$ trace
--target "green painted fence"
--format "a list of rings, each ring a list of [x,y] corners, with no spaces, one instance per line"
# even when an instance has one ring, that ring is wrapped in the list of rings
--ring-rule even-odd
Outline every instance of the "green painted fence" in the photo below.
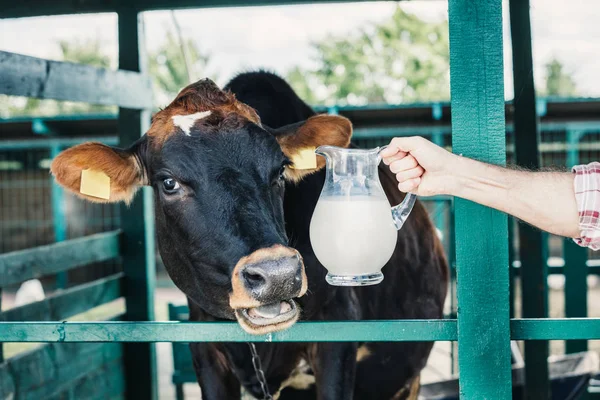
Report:
[[[600,339],[600,320],[581,318],[557,319],[509,319],[509,271],[507,218],[502,214],[463,200],[455,201],[455,241],[458,306],[457,319],[405,321],[303,322],[286,331],[263,336],[250,336],[234,323],[153,322],[154,263],[152,201],[147,189],[128,207],[121,208],[122,231],[0,256],[0,289],[29,278],[59,273],[90,262],[118,256],[123,262],[123,273],[57,294],[45,300],[0,314],[0,342],[42,342],[46,345],[3,362],[0,366],[0,398],[78,398],[97,397],[141,399],[156,399],[156,359],[152,342],[233,341],[458,341],[461,397],[467,399],[507,399],[511,397],[510,340],[577,340]],[[50,3],[38,0],[21,3],[2,0],[0,17],[66,12],[116,11],[119,19],[119,71],[109,71],[0,52],[0,93],[118,105],[119,109],[119,140],[124,146],[139,137],[147,127],[151,95],[149,80],[143,73],[143,29],[139,14],[141,10],[169,7],[191,7],[198,2],[180,0],[176,2],[135,0],[126,7],[118,2],[93,1],[79,6],[68,0]],[[506,162],[503,84],[502,0],[449,0],[450,50],[453,150],[466,156],[497,164]],[[121,297],[126,301],[126,312],[106,322],[61,322],[81,310]],[[243,1],[208,2],[202,5],[240,5]],[[42,321],[13,321],[29,315]],[[274,0],[263,4],[287,3]],[[48,322],[47,313],[57,320]]]

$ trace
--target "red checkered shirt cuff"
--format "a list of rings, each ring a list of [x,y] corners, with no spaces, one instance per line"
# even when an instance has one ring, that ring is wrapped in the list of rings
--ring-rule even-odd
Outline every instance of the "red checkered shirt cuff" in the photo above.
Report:
[[[573,172],[575,173],[574,186],[579,215],[580,237],[574,241],[582,247],[587,247],[593,250],[600,250],[600,163],[594,162],[586,165],[580,165],[573,167]]]

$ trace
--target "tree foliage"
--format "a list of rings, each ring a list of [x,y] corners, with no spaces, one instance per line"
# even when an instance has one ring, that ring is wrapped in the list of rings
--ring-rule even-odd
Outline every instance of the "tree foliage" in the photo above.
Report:
[[[330,36],[321,41],[313,43],[312,47],[315,54],[315,67],[307,69],[293,68],[287,75],[288,80],[303,98],[314,104],[345,104],[390,103],[441,100],[447,100],[449,96],[449,65],[448,26],[447,22],[429,23],[410,13],[398,6],[390,18],[378,24],[371,24],[347,36]]]
[[[578,91],[574,79],[571,74],[566,71],[562,63],[556,58],[552,58],[549,62],[545,64],[545,85],[540,94],[547,96],[568,97],[574,97],[578,95]]]
[[[149,61],[149,72],[152,78],[155,89],[155,103],[159,104],[163,104],[173,99],[179,91],[190,83],[197,80],[208,76],[207,71],[207,66],[209,62],[209,55],[201,53],[196,43],[190,39],[184,39],[182,45],[185,46],[190,63],[190,70],[191,82],[188,76],[186,61],[180,43],[176,36],[171,30],[167,30],[165,42],[154,52],[150,54]]]

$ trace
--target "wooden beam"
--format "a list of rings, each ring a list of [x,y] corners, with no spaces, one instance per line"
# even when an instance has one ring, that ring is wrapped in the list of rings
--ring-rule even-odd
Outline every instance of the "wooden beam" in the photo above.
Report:
[[[65,290],[57,293],[43,300],[10,309],[0,313],[0,321],[61,321],[78,314],[120,298],[122,294],[121,289],[123,274],[119,273],[109,277],[101,279]]]
[[[126,320],[131,321],[152,321],[154,317],[155,261],[156,256],[155,247],[154,219],[152,189],[144,186],[130,205],[121,205],[121,226],[123,233],[122,259],[125,276]],[[126,395],[127,399],[152,400],[157,398],[158,390],[155,347],[151,342],[142,344],[129,344],[125,345]],[[146,70],[145,62],[143,17],[136,11],[131,9],[123,9],[118,12],[119,56],[119,69],[142,72]],[[147,131],[150,118],[148,110],[134,110],[120,107],[118,123],[119,139],[122,147],[129,145],[140,138]]]
[[[122,344],[118,343],[52,343],[13,357],[0,366],[0,376],[7,377],[5,385],[0,385],[0,398],[5,399],[13,398],[34,399],[42,399],[49,398],[63,391],[64,387],[79,380],[88,373],[95,371],[105,365],[112,365],[116,362],[120,363],[122,358]]]
[[[507,233],[507,218],[505,214],[457,197],[455,201],[455,226],[458,312],[458,349],[461,399],[494,399],[499,400],[512,399],[510,330],[509,319],[509,287]],[[505,131],[503,59],[502,0],[449,0],[450,67],[452,134],[453,152],[485,162],[502,165],[506,163],[505,148]]]
[[[152,107],[152,91],[150,78],[131,71],[115,71],[79,64],[64,62],[53,61],[6,52],[0,51],[0,94],[38,98],[82,102],[106,105],[114,105],[131,108],[147,108]]]
[[[70,240],[50,245],[42,246],[30,249],[11,252],[0,255],[0,288],[21,283],[27,280],[54,274],[96,262],[109,260],[119,256],[119,231],[113,231]]]

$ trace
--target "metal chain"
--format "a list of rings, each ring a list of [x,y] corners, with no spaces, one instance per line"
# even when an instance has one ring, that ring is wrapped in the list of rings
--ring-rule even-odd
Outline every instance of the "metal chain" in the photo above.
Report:
[[[273,398],[269,392],[265,376],[262,367],[260,358],[258,354],[254,343],[248,342],[252,355],[252,362],[255,373],[258,380],[261,386],[262,392],[263,392],[264,400],[273,400]]]

